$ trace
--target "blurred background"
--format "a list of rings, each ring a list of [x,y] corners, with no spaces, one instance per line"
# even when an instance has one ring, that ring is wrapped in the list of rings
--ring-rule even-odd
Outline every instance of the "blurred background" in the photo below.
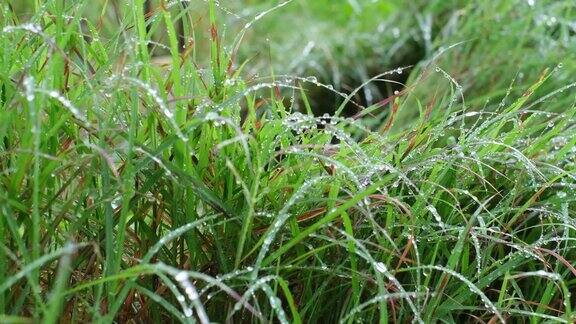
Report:
[[[219,0],[218,7],[219,34],[223,48],[236,57],[236,66],[242,66],[246,80],[272,75],[314,76],[319,82],[332,85],[347,94],[380,73],[399,68],[407,68],[398,73],[391,73],[362,87],[352,100],[363,106],[370,106],[417,82],[417,97],[422,101],[431,101],[443,95],[447,84],[455,91],[461,92],[457,99],[467,98],[470,106],[486,109],[499,104],[513,84],[511,96],[520,95],[546,69],[556,69],[552,82],[548,82],[539,90],[546,94],[568,83],[576,70],[576,2],[561,0],[501,0],[479,1],[455,0],[420,0],[402,1],[380,0]],[[158,11],[161,5],[173,10],[183,52],[192,49],[195,61],[208,63],[209,42],[208,7],[206,0],[184,1],[145,0],[148,30],[155,40],[148,45],[159,64],[167,64],[167,32]],[[124,15],[122,3],[116,0],[96,0],[82,5],[84,30],[89,38],[97,29],[100,37],[112,37],[121,30],[118,25]],[[333,112],[342,99],[327,88],[306,84],[314,112],[319,115]],[[27,0],[10,2],[25,19],[37,3]],[[348,105],[346,112],[349,116],[357,112],[356,105]],[[429,67],[442,68],[439,73],[424,73]],[[494,73],[478,73],[489,68]],[[554,110],[557,103],[552,102],[549,109]],[[238,45],[241,30],[243,39]]]
[[[439,67],[462,86],[464,97],[477,107],[484,107],[487,99],[484,94],[500,94],[504,96],[514,79],[514,89],[521,91],[537,80],[544,69],[559,67],[552,81],[541,91],[545,92],[570,82],[575,73],[576,37],[576,2],[556,0],[501,0],[479,1],[451,0],[398,1],[376,0],[297,0],[269,14],[253,25],[248,43],[240,52],[243,59],[254,57],[251,64],[256,70],[265,69],[269,65],[279,74],[313,75],[348,92],[379,73],[401,67],[409,67],[405,73],[385,76],[388,81],[376,81],[363,88],[356,101],[369,105],[389,96],[407,84],[417,80],[427,66]],[[238,17],[223,14],[236,28],[245,21],[278,3],[277,1],[223,1]],[[434,97],[444,83],[450,82],[443,73],[433,73],[418,90],[418,98]],[[332,97],[321,89],[314,97],[320,110],[330,110],[334,105],[327,99]],[[496,106],[502,98],[490,98]],[[489,69],[493,74],[479,73]]]

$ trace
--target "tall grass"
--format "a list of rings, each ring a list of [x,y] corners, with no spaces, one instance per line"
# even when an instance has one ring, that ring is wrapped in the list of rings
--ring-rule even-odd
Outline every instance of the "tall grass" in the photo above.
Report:
[[[575,252],[576,125],[571,61],[559,62],[547,55],[544,63],[536,66],[532,44],[536,36],[523,35],[513,55],[533,58],[522,78],[501,71],[518,71],[514,65],[484,69],[480,38],[459,43],[447,36],[443,49],[431,48],[429,56],[414,68],[406,88],[385,100],[360,109],[353,119],[340,114],[347,104],[356,105],[354,92],[318,82],[317,77],[271,75],[254,77],[234,49],[250,46],[248,37],[227,35],[222,22],[229,9],[216,1],[202,2],[204,21],[192,19],[195,7],[164,2],[145,16],[144,1],[10,1],[0,4],[0,107],[0,322],[16,323],[39,322],[298,322],[574,322]],[[314,116],[307,87],[320,87],[340,98],[331,115]],[[471,31],[476,23],[490,28],[486,10],[469,5]],[[167,67],[154,64],[154,47],[162,47],[172,58]],[[185,19],[186,47],[181,49],[174,25]],[[261,12],[273,15],[293,5],[281,2]],[[376,82],[407,71],[395,68],[372,79]],[[269,17],[255,14],[243,24],[251,28]],[[510,37],[491,45],[506,49]],[[163,39],[151,41],[155,33],[165,34]]]

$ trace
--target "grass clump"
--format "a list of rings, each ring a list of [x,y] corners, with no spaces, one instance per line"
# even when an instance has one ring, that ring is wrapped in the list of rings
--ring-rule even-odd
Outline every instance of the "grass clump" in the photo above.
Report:
[[[360,109],[354,117],[342,117],[339,112],[355,97],[309,77],[296,76],[245,77],[245,65],[233,55],[239,40],[227,49],[219,22],[220,10],[215,1],[204,3],[209,28],[185,31],[205,47],[190,41],[182,51],[174,25],[189,15],[166,2],[145,16],[145,1],[107,2],[53,0],[15,5],[9,2],[1,4],[0,65],[0,234],[0,321],[5,322],[207,322],[473,322],[574,322],[576,271],[574,266],[576,131],[573,82],[556,79],[567,71],[555,66],[541,66],[520,85],[503,76],[496,79],[505,86],[467,92],[470,79],[454,77],[444,64],[456,67],[453,51],[431,57],[417,66],[406,88],[386,100]],[[322,87],[342,98],[331,115],[313,116],[305,84]],[[172,58],[169,66],[156,66],[150,51],[152,33],[166,30],[162,45]],[[384,79],[405,70],[394,69],[375,78]],[[454,45],[453,50],[475,52],[471,48]],[[485,104],[485,98],[499,98],[498,104]]]

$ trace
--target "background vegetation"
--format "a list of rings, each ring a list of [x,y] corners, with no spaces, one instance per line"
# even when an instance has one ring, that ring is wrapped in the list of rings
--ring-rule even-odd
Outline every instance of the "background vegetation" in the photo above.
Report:
[[[465,1],[363,1],[359,0],[219,1],[6,0],[0,3],[0,279],[0,322],[284,322],[573,322],[576,318],[575,218],[576,150],[575,98],[576,6],[572,1],[517,0]]]

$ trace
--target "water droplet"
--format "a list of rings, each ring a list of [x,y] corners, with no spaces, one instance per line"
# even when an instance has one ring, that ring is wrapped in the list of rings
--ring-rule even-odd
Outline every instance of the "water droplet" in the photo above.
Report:
[[[375,267],[378,272],[385,273],[387,272],[387,268],[385,264],[381,262],[377,262],[375,265]]]

